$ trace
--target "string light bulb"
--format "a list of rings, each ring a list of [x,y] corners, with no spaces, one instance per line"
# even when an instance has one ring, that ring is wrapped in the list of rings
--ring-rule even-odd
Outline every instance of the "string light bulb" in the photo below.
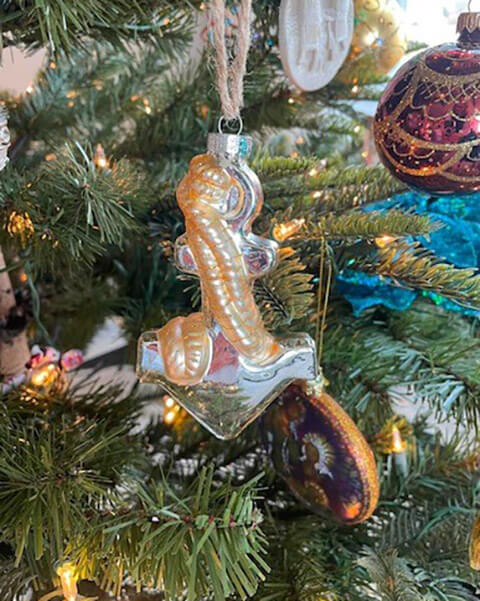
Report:
[[[144,109],[146,114],[151,114],[152,110],[148,99],[144,97],[143,101]]]
[[[57,568],[57,574],[60,579],[62,593],[65,601],[77,601],[78,597],[78,589],[77,585],[78,579],[77,571],[75,565],[71,562],[66,562]]]
[[[396,237],[391,235],[383,235],[376,238],[375,239],[375,244],[376,244],[378,248],[383,249],[391,245],[396,239]]]
[[[392,453],[404,453],[407,448],[407,443],[403,439],[401,435],[400,431],[397,426],[392,426]]]
[[[399,475],[405,478],[408,474],[407,452],[407,443],[403,439],[401,435],[400,431],[395,424],[392,428],[392,443],[391,450],[393,454],[395,466],[397,471]]]
[[[19,237],[22,243],[29,239],[34,232],[34,227],[28,212],[22,212],[12,211],[9,216],[6,225],[6,230],[9,235],[13,237]]]
[[[180,407],[175,402],[169,395],[165,395],[163,399],[164,405],[164,423],[168,425],[172,425],[176,420],[180,412]]]
[[[186,411],[178,404],[175,401],[172,397],[168,395],[164,395],[163,400],[163,421],[165,425],[172,426],[176,427],[181,425],[187,417]]]
[[[286,222],[277,224],[273,230],[273,236],[278,242],[282,242],[290,238],[301,230],[305,223],[305,218],[299,218]]]
[[[94,161],[95,166],[101,169],[106,169],[109,167],[109,163],[106,157],[105,152],[102,145],[98,143],[95,150]]]
[[[295,255],[295,249],[290,246],[286,246],[288,247],[284,247],[279,250],[279,255],[281,259],[285,259]]]

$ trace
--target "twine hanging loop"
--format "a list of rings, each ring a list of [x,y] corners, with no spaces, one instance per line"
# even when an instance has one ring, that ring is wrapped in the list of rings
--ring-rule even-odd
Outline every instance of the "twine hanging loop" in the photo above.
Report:
[[[226,13],[225,0],[211,0],[210,8],[213,25],[213,32],[215,55],[217,86],[221,102],[222,118],[219,123],[219,129],[224,122],[238,121],[241,127],[240,111],[243,105],[244,78],[246,71],[247,56],[250,44],[250,27],[252,4],[252,0],[240,0],[238,15],[239,23],[237,33],[236,53],[234,59],[229,61],[229,54],[226,43],[225,19]]]

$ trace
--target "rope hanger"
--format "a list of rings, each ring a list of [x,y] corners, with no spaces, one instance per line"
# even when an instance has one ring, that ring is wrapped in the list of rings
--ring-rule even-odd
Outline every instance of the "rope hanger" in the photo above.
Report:
[[[238,122],[240,133],[243,127],[240,112],[243,106],[244,78],[246,71],[247,56],[250,44],[250,28],[252,4],[252,0],[241,0],[238,13],[239,23],[237,34],[237,45],[236,54],[233,60],[229,60],[225,36],[225,0],[211,0],[210,9],[212,17],[216,68],[217,86],[220,98],[222,114],[219,123],[219,131],[222,131],[223,122]]]

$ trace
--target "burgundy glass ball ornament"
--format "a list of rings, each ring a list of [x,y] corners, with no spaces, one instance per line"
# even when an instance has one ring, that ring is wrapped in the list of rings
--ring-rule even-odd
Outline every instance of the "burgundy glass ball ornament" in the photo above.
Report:
[[[376,146],[382,162],[398,179],[416,190],[433,196],[470,194],[480,190],[480,13],[464,13],[459,16],[457,29],[460,34],[457,43],[449,43],[428,49],[413,58],[400,69],[389,84],[381,97],[375,117],[374,130]]]

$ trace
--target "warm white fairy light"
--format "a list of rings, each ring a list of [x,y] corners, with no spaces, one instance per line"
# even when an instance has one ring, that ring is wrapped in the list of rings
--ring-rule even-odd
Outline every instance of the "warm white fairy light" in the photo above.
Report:
[[[105,169],[109,167],[109,163],[107,159],[103,148],[101,144],[97,144],[94,157],[94,162],[95,166],[101,169]]]
[[[395,236],[385,234],[376,238],[375,239],[375,243],[380,250],[389,246],[396,240]]]
[[[403,440],[399,429],[395,426],[393,426],[392,431],[392,453],[403,453],[406,451],[407,445],[405,441]]]
[[[399,429],[395,426],[393,426],[392,431],[392,445],[391,449],[394,456],[395,466],[398,473],[401,477],[406,477],[408,473],[407,452],[407,443],[403,440]]]
[[[78,590],[77,586],[78,578],[75,567],[72,563],[68,562],[63,564],[57,569],[57,573],[60,579],[61,587],[65,601],[77,601],[78,597]]]
[[[298,219],[294,219],[288,222],[279,223],[274,227],[273,232],[274,237],[278,242],[282,242],[290,238],[301,230],[305,223],[305,218],[300,218]]]

